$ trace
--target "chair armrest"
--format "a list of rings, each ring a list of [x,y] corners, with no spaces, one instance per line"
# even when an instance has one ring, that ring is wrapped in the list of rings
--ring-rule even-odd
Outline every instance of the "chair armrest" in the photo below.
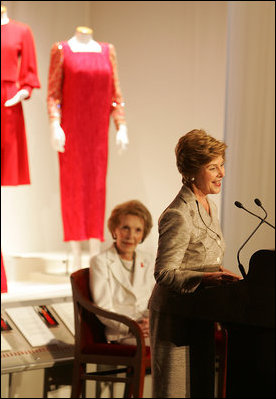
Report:
[[[88,300],[82,295],[80,293],[74,286],[74,281],[71,279],[73,294],[75,297],[74,303],[75,301],[78,303],[89,312],[93,313],[97,316],[101,316],[111,320],[115,320],[129,327],[129,331],[134,335],[137,341],[137,348],[141,347],[143,354],[146,350],[145,339],[141,329],[139,325],[136,321],[125,315],[109,311],[102,308],[98,306],[94,303],[92,301]]]

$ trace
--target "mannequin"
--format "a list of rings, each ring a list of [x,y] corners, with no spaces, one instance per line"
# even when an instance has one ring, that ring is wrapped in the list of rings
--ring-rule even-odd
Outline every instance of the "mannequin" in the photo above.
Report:
[[[9,21],[9,19],[7,13],[7,7],[3,5],[1,5],[1,25],[7,24]]]
[[[66,57],[64,57],[69,51],[68,60],[74,53],[79,58],[83,52],[84,56],[95,54],[95,57],[100,56],[106,56],[103,53],[103,45],[97,42],[93,38],[93,29],[82,26],[78,26],[73,37],[66,42],[59,42],[58,48],[63,52],[63,57],[58,58],[62,61],[57,61],[52,54],[49,75],[48,104],[49,117],[50,121],[51,145],[55,151],[66,156],[66,145],[67,143],[66,132],[63,127],[62,120],[63,115],[55,104],[62,104],[61,99],[56,97],[52,94],[55,90],[51,90],[50,85],[51,75],[52,79],[60,74],[59,70],[51,67],[51,65],[55,65],[60,62],[66,69]],[[100,245],[101,237],[91,237],[76,239],[64,239],[70,242],[73,258],[73,268],[77,268],[81,266],[81,241],[88,239],[90,256],[92,257],[100,252]],[[120,153],[127,148],[128,140],[127,129],[126,124],[122,115],[123,102],[114,101],[110,106],[116,111],[116,107],[120,107],[119,117],[114,119],[117,131],[116,138],[116,144],[118,145]],[[89,113],[93,111],[93,106],[86,109],[80,108],[79,112],[86,116],[85,112]],[[90,123],[88,131],[83,132],[86,138],[91,125],[93,130],[94,123]],[[95,113],[101,114],[101,110],[95,110]],[[62,88],[55,92],[62,92]],[[71,130],[71,124],[67,130]],[[85,151],[82,147],[79,151]],[[61,161],[63,156],[59,155]],[[70,50],[66,50],[68,45]],[[91,151],[97,151],[92,148]],[[77,101],[76,98],[71,100]],[[64,210],[63,214],[67,214]],[[114,78],[115,80],[115,71]]]
[[[101,46],[92,38],[93,31],[92,29],[84,26],[80,26],[76,28],[75,34],[72,38],[68,40],[68,43],[73,52],[101,52]],[[54,150],[60,152],[64,152],[65,141],[65,136],[64,132],[60,126],[60,117],[52,118],[50,122],[51,143]],[[119,153],[126,149],[129,142],[128,137],[126,124],[120,124],[116,136],[116,143],[119,148]]]
[[[14,186],[26,184],[30,184],[27,144],[23,111],[21,102],[26,99],[30,98],[33,88],[39,88],[40,84],[37,73],[35,48],[32,33],[30,29],[27,25],[20,22],[9,19],[6,6],[1,5],[1,186]],[[1,252],[1,292],[7,292],[7,283],[3,257]]]
[[[89,51],[94,52],[101,52],[102,50],[100,45],[92,38],[93,30],[90,28],[82,26],[80,26],[76,28],[75,34],[72,38],[68,40],[68,43],[72,50],[72,51],[76,52],[80,52],[84,51],[85,52]]]
[[[37,68],[35,46],[32,32],[28,25],[9,18],[6,6],[1,6],[1,113],[1,186],[13,186],[25,184],[30,184],[28,153],[24,119],[22,101],[30,98],[34,88],[40,88],[40,84],[37,72]]]
[[[14,105],[29,97],[29,93],[26,89],[22,89],[18,91],[15,96],[5,102],[5,107],[9,107]],[[9,23],[9,19],[8,17],[7,10],[6,6],[2,6],[1,4],[1,25],[5,25]]]
[[[81,242],[79,241],[70,241],[70,243],[72,254],[72,262],[73,270],[74,270],[81,267],[82,265],[82,253]],[[88,240],[89,246],[89,254],[91,258],[96,255],[99,254],[100,250],[100,240],[95,238],[91,238]]]

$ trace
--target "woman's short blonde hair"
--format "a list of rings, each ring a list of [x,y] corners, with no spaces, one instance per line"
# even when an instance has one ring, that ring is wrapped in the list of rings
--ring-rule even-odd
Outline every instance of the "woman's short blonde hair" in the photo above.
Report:
[[[194,129],[180,138],[175,149],[177,167],[182,176],[182,180],[184,184],[188,184],[191,180],[199,171],[201,167],[209,163],[215,158],[222,156],[225,160],[225,152],[227,145],[222,141],[216,139],[208,134],[202,129],[198,130]]]
[[[136,200],[132,200],[125,202],[118,205],[113,209],[111,214],[108,220],[108,228],[113,238],[115,229],[120,225],[120,219],[122,215],[134,215],[140,217],[144,222],[144,232],[143,236],[142,241],[143,242],[150,232],[153,224],[152,221],[152,217],[149,211],[140,201]]]

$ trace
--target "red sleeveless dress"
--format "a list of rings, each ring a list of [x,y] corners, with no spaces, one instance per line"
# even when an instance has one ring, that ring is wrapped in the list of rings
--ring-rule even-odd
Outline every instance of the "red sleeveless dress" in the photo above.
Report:
[[[59,153],[61,206],[64,232],[64,241],[86,240],[90,238],[97,238],[103,241],[104,237],[104,223],[106,196],[106,179],[108,155],[108,134],[110,115],[114,110],[112,102],[121,103],[118,99],[118,94],[114,97],[115,89],[114,72],[110,57],[110,45],[106,43],[100,43],[102,51],[98,53],[94,52],[73,52],[67,42],[60,42],[58,46],[60,54],[52,53],[49,79],[59,76],[60,86],[52,89],[49,81],[48,104],[50,111],[50,117],[55,116],[55,112],[60,112],[61,126],[66,136],[65,153]],[[119,112],[119,118],[122,123],[122,112]]]

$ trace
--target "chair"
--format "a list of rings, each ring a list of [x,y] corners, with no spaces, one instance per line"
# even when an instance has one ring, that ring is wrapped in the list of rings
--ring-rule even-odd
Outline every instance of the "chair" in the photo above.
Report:
[[[124,397],[143,398],[144,381],[146,369],[150,369],[150,348],[146,347],[144,337],[140,327],[137,322],[126,316],[105,310],[94,303],[90,295],[89,278],[89,268],[84,268],[72,273],[70,277],[72,289],[74,308],[75,336],[75,347],[71,398],[78,398],[82,391],[82,398],[85,394],[85,381],[88,380],[112,382],[124,382],[125,386]],[[105,333],[105,327],[98,318],[97,315],[110,319],[118,321],[128,326],[130,331],[137,340],[137,345],[125,345],[117,343],[109,343],[106,338]],[[113,366],[111,370],[87,372],[86,368],[87,364],[94,364],[99,365],[101,364]],[[118,366],[124,366],[124,368],[115,368]],[[125,373],[125,376],[119,376],[119,374]]]

